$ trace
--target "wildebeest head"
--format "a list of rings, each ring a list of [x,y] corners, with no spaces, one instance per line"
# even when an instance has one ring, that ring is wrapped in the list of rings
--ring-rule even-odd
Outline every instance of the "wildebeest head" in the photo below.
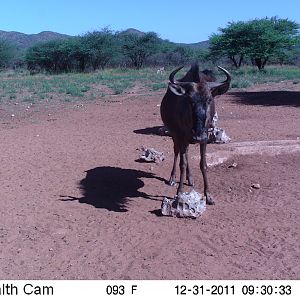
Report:
[[[198,78],[196,82],[188,82],[180,80],[178,81],[174,79],[176,73],[184,67],[181,67],[175,70],[170,74],[169,79],[169,90],[176,95],[187,99],[191,104],[193,106],[194,120],[198,132],[200,132],[199,141],[202,142],[206,142],[208,135],[207,130],[211,125],[212,119],[215,113],[214,100],[214,96],[220,95],[224,93],[229,89],[231,78],[231,76],[228,71],[218,65],[219,69],[223,71],[226,75],[226,80],[222,82],[207,82],[204,72],[204,77],[196,68],[194,72],[197,72],[194,78]]]

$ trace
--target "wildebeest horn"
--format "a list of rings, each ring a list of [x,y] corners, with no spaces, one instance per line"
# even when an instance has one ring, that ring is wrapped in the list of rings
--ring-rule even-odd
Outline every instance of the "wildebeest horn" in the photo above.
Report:
[[[231,76],[229,72],[225,69],[219,66],[217,66],[219,69],[223,71],[226,75],[226,80],[220,83],[216,82],[209,82],[207,83],[210,89],[213,96],[224,94],[229,89],[231,80]]]
[[[231,79],[231,74],[224,68],[220,66],[216,66],[225,73],[227,78],[226,79],[223,83],[227,82],[230,83]]]
[[[169,81],[174,84],[178,83],[175,81],[174,82],[174,77],[176,73],[184,67],[185,66],[182,66],[176,69],[171,73],[169,77]]]

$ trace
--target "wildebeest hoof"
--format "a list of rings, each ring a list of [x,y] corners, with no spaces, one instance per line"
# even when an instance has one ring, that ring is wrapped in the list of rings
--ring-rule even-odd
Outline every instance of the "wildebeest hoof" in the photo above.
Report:
[[[176,186],[176,180],[174,178],[170,178],[169,182],[167,183],[171,186]]]
[[[187,178],[188,184],[188,186],[194,186],[194,182],[192,178]]]
[[[209,195],[206,195],[206,204],[209,205],[215,205],[216,203],[211,195],[207,194]]]

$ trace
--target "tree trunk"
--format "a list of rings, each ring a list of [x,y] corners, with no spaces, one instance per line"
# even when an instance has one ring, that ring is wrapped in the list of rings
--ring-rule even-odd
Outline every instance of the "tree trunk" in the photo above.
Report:
[[[263,61],[262,66],[262,68],[263,70],[268,60],[268,57],[266,57]]]
[[[267,57],[263,59],[261,58],[256,58],[254,59],[255,63],[255,64],[261,72],[261,70],[263,70],[267,62],[269,57]]]
[[[80,72],[84,72],[85,70],[85,59],[84,58],[80,58],[79,61],[79,66]]]
[[[263,68],[263,63],[261,58],[255,58],[254,61],[255,61],[255,65],[257,66],[259,70],[262,70]]]
[[[238,68],[238,64],[234,56],[230,56],[229,58],[231,59],[235,67]]]
[[[239,60],[238,67],[241,67],[242,62],[244,57],[244,55],[241,55]]]

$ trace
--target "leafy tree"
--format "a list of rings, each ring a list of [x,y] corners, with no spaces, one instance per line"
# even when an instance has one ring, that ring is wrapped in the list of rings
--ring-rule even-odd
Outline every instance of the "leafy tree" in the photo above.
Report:
[[[251,40],[249,37],[249,26],[247,23],[239,21],[241,22],[233,22],[229,23],[228,27],[219,29],[222,34],[213,34],[210,39],[210,55],[215,58],[219,58],[223,56],[228,57],[236,68],[240,67],[243,61],[248,49],[251,44]]]
[[[89,55],[90,62],[94,70],[100,67],[104,68],[113,57],[114,55],[116,46],[114,34],[107,28],[105,28],[101,31],[96,31],[88,33],[82,37],[82,41],[81,41],[84,45]]]
[[[250,32],[252,39],[251,45],[248,50],[248,54],[254,61],[259,70],[263,69],[270,58],[284,55],[285,51],[290,49],[296,43],[298,34],[299,25],[295,22],[289,21],[286,19],[277,19],[276,17],[269,19],[254,20],[249,23],[250,27]]]
[[[188,46],[175,44],[168,41],[162,41],[159,48],[158,52],[155,56],[161,59],[157,60],[157,65],[183,65],[190,62],[194,60],[201,60],[201,59],[203,52],[200,50],[193,49],[193,48]]]
[[[90,32],[82,36],[61,40],[50,41],[45,43],[39,43],[28,49],[26,56],[27,65],[29,70],[43,70],[47,72],[53,73],[68,72],[73,70],[81,72],[91,69],[103,68],[118,55],[122,48],[121,46],[116,47],[122,43],[116,41],[119,39],[108,29],[106,28],[101,31]]]
[[[173,61],[173,65],[175,63],[176,65],[181,64],[186,64],[188,61],[193,60],[193,51],[190,47],[182,46],[176,46],[172,52],[171,55],[171,61]]]
[[[74,62],[73,64],[75,65],[75,69],[81,71],[79,72],[84,72],[86,69],[90,60],[91,60],[91,54],[87,45],[83,42],[83,38],[81,37],[75,37],[77,38],[73,38],[70,42],[71,43],[70,48],[70,60]]]
[[[125,57],[129,58],[134,67],[138,69],[143,66],[147,58],[154,54],[158,49],[160,41],[156,33],[149,32],[139,37],[137,34],[125,34],[127,35],[120,34],[119,36],[122,40],[122,51]]]
[[[54,40],[44,43],[39,43],[35,45],[28,49],[25,58],[29,70],[33,71],[38,69],[53,73],[57,73],[62,71],[66,71],[68,64],[69,66],[68,58],[70,50],[66,47],[68,42],[67,40]]]
[[[89,59],[90,54],[87,50],[84,43],[82,43],[82,37],[76,37],[71,39],[61,40],[56,40],[37,44],[27,50],[26,59],[28,69],[32,71],[37,70],[43,70],[47,72],[54,73],[68,72],[72,70],[77,70],[82,72],[86,69]]]
[[[209,58],[209,51],[206,49],[195,49],[193,50],[192,59],[193,61],[197,61],[202,63],[206,63]]]
[[[273,63],[277,64],[277,63],[281,65],[286,64],[293,64],[293,60],[296,55],[296,54],[294,51],[290,50],[281,50],[277,52],[275,52],[270,61]]]
[[[46,45],[42,44],[36,44],[28,49],[26,53],[25,59],[27,64],[28,69],[32,72],[38,69],[42,70],[47,69],[51,67],[51,62],[48,57],[46,53]]]
[[[226,28],[219,28],[220,34],[213,34],[210,39],[210,47],[211,55],[217,57],[227,56],[232,62],[235,67],[240,67],[245,57],[249,57],[259,70],[263,69],[270,58],[282,54],[296,44],[298,37],[299,24],[296,23],[287,19],[279,19],[275,17],[269,18],[257,19],[246,22],[230,22]]]
[[[7,67],[13,58],[14,56],[14,48],[11,44],[4,40],[0,40],[0,68]]]

